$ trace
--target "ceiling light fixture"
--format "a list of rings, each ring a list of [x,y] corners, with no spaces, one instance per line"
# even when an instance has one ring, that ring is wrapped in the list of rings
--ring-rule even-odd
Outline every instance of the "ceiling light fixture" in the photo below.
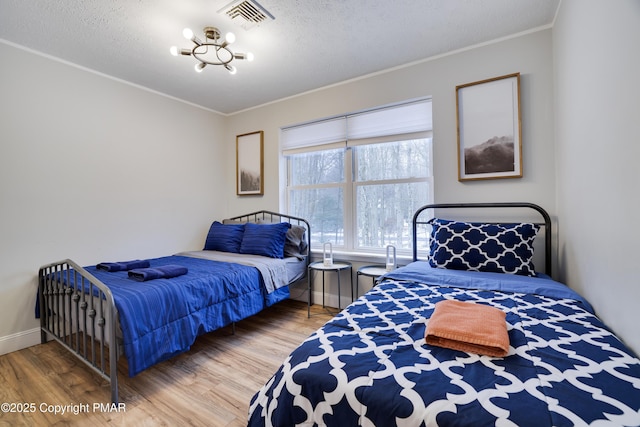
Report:
[[[231,73],[229,74],[235,74],[237,70],[231,63],[234,59],[253,61],[254,57],[252,53],[235,53],[230,49],[229,45],[235,41],[235,35],[228,32],[222,40],[220,30],[214,27],[205,27],[203,31],[205,36],[204,42],[194,35],[193,31],[188,28],[184,28],[183,36],[194,43],[193,49],[181,49],[176,46],[170,47],[170,53],[174,56],[182,55],[189,56],[193,56],[198,62],[195,66],[195,71],[200,72],[208,65],[221,65]]]

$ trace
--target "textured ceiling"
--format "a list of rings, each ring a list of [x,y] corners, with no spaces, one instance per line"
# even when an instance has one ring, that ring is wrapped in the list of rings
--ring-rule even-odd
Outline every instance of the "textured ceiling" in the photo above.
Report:
[[[218,11],[232,0],[0,0],[0,39],[127,81],[218,112],[228,114],[350,79],[552,24],[560,0],[257,0],[276,19],[247,30]],[[188,57],[174,57],[169,54],[169,46],[189,47],[189,42],[182,37],[182,29],[189,26],[201,39],[204,26],[217,26],[222,32],[233,31],[238,38],[232,46],[235,51],[251,51],[256,56],[253,62],[237,61],[237,74],[231,75],[221,67],[207,67],[201,74],[194,71],[195,59]]]

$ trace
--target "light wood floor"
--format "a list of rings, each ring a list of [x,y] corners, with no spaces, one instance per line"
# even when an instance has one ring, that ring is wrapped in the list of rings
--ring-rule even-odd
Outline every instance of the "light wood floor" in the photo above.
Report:
[[[94,403],[110,403],[110,389],[107,383],[55,342],[35,346],[5,355],[0,357],[0,403],[14,403],[14,409],[21,404],[35,404],[35,413],[12,413],[0,412],[0,426],[92,425],[188,426],[246,426],[250,399],[271,376],[291,351],[333,316],[319,306],[313,305],[311,319],[307,319],[307,305],[303,302],[286,300],[236,324],[236,332],[234,336],[230,327],[201,336],[189,351],[157,365],[129,379],[125,359],[118,361],[120,401],[125,405],[122,412],[108,412],[93,408]],[[52,413],[54,405],[84,411],[78,414],[69,413],[62,415]]]

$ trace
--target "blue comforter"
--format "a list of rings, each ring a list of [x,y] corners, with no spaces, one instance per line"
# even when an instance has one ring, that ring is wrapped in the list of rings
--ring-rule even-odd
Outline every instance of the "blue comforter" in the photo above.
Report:
[[[358,426],[482,426],[507,425],[511,426],[640,425],[640,362],[593,313],[589,303],[565,286],[546,278],[523,278],[511,275],[468,273],[430,268],[424,263],[416,263],[387,274],[385,280],[348,307],[294,350],[274,375],[253,398],[250,405],[249,426]],[[502,359],[427,345],[424,340],[425,328],[436,303],[445,299],[453,299],[490,305],[505,312],[510,344],[508,355]]]
[[[179,265],[188,268],[187,274],[169,279],[159,279],[141,282],[128,278],[126,271],[106,272],[93,267],[86,267],[87,271],[109,286],[113,295],[123,335],[124,352],[128,362],[129,375],[133,376],[156,363],[188,350],[198,335],[214,330],[257,313],[265,307],[262,279],[257,269],[243,265],[179,256],[170,256],[150,260],[150,266]]]
[[[590,303],[575,291],[563,284],[555,281],[545,274],[540,273],[535,277],[499,273],[441,269],[431,267],[428,262],[418,261],[387,273],[381,277],[385,278],[443,286],[473,289],[482,289],[496,291],[526,293],[559,298],[568,298],[579,302],[590,312],[594,312]]]

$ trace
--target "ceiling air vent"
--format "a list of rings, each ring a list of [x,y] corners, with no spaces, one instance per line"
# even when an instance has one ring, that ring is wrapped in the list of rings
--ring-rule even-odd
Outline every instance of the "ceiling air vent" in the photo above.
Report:
[[[218,11],[218,13],[224,13],[234,22],[246,30],[268,21],[274,20],[275,18],[255,0],[237,0],[230,3]]]

